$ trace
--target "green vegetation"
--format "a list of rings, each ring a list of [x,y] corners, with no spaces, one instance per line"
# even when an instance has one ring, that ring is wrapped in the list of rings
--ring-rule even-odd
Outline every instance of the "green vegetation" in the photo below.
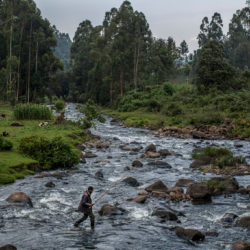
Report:
[[[203,183],[206,184],[210,187],[218,189],[222,191],[226,188],[225,187],[224,184],[217,181],[213,179],[211,179],[206,182]]]
[[[215,148],[205,147],[201,152],[197,153],[193,153],[192,156],[195,159],[201,159],[205,157],[209,157],[210,159],[210,163],[221,168],[228,167],[233,167],[238,165],[236,164],[244,164],[246,163],[245,158],[244,158],[240,156],[235,157],[231,151],[229,149],[225,148]]]
[[[56,137],[51,140],[44,137],[34,136],[29,136],[31,137],[26,137],[21,140],[19,148],[20,152],[32,158],[38,160],[40,169],[54,169],[62,167],[67,168],[73,167],[74,165],[79,163],[79,157],[77,152],[73,151],[71,147],[63,141],[61,137]]]
[[[52,112],[49,107],[48,107],[44,105],[32,104],[18,104],[14,109],[14,113],[15,119],[20,120],[50,120],[52,117]]]
[[[65,102],[62,100],[57,100],[55,103],[55,107],[57,112],[58,112],[62,111],[65,107]]]
[[[79,145],[88,139],[88,138],[82,129],[76,124],[72,122],[65,121],[59,125],[54,125],[54,117],[50,120],[48,125],[44,127],[39,127],[40,120],[26,120],[18,121],[24,126],[20,127],[15,127],[9,126],[17,120],[14,117],[13,110],[10,106],[6,105],[0,105],[0,114],[2,113],[6,114],[6,118],[1,120],[0,121],[0,132],[5,131],[9,133],[7,140],[11,142],[13,146],[12,150],[0,152],[0,183],[8,183],[13,181],[18,178],[24,178],[25,175],[34,173],[34,170],[39,167],[40,164],[37,159],[33,159],[29,156],[26,156],[19,151],[19,146],[23,138],[31,137],[31,136],[47,138],[45,139],[50,142],[54,141],[53,145],[57,145],[58,141],[54,140],[55,136],[61,137],[63,140],[63,147],[64,147],[64,143],[70,146],[72,151],[72,155],[80,154],[80,150],[76,149],[75,146]],[[55,158],[55,166],[58,160],[61,160],[59,156]],[[68,146],[65,146],[66,148],[65,153],[69,152],[68,150]],[[66,160],[68,156],[66,153]],[[58,145],[59,149],[61,145]],[[35,148],[32,149],[35,151]]]
[[[0,136],[0,152],[3,151],[10,151],[12,149],[13,145],[11,142],[4,138],[5,137]]]

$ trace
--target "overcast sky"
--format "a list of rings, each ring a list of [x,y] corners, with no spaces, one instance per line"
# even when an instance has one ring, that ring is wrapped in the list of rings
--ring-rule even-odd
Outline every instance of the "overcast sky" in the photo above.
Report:
[[[191,51],[197,47],[197,42],[196,38],[199,32],[199,28],[202,18],[205,16],[211,17],[215,11],[221,13],[224,23],[224,30],[227,31],[229,22],[236,10],[244,7],[246,0],[131,0],[133,8],[144,13],[149,23],[154,36],[165,39],[171,35],[176,41],[178,45],[182,40],[186,40],[188,43]],[[50,20],[51,24],[55,24],[61,32],[69,33],[72,39],[80,22],[88,18],[94,25],[98,25],[102,23],[106,11],[108,11],[113,7],[119,7],[124,0],[35,0],[39,9],[42,11],[42,15]]]

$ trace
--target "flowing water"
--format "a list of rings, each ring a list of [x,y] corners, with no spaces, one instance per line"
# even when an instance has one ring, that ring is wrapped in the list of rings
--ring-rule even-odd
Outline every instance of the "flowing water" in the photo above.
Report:
[[[179,178],[190,178],[197,181],[205,180],[214,175],[208,174],[204,175],[200,172],[188,168],[192,161],[191,154],[195,146],[206,146],[212,144],[229,148],[237,155],[249,156],[250,142],[245,141],[225,140],[205,141],[154,136],[151,131],[110,125],[110,117],[105,124],[98,124],[97,129],[91,132],[110,142],[113,146],[105,150],[93,149],[93,153],[98,154],[97,158],[87,159],[87,164],[81,164],[77,167],[86,172],[82,173],[69,174],[61,180],[52,177],[40,179],[29,176],[10,185],[0,187],[0,245],[13,244],[19,249],[167,249],[230,249],[232,243],[238,240],[246,240],[250,238],[250,232],[244,229],[236,227],[224,227],[220,220],[225,213],[232,212],[240,216],[250,215],[250,203],[249,196],[237,194],[227,197],[221,196],[213,197],[213,203],[206,205],[195,206],[188,202],[172,203],[165,199],[153,198],[148,198],[145,204],[128,203],[127,199],[137,196],[138,191],[160,179],[169,187],[173,186]],[[99,202],[93,210],[98,211],[103,204],[117,204],[128,211],[124,214],[110,217],[101,217],[96,213],[96,227],[94,231],[90,230],[89,220],[85,221],[79,230],[73,229],[73,224],[81,215],[75,211],[79,203],[83,191],[91,184],[96,189],[92,196],[93,201],[116,181],[127,176],[135,177],[141,185],[137,188],[121,183]],[[135,155],[129,155],[129,152],[123,151],[118,147],[122,144],[130,144],[131,147],[144,146],[154,142],[158,149],[166,149],[177,152],[178,155],[166,157],[166,161],[171,165],[172,169],[161,168],[148,166],[146,159],[140,159],[142,151]],[[191,245],[183,239],[177,237],[175,233],[167,227],[178,225],[187,228],[194,228],[202,231],[219,232],[219,237],[206,237],[205,241],[195,245]],[[181,223],[169,222],[161,223],[159,219],[151,216],[153,208],[170,206],[174,209],[185,212],[186,217],[180,217]],[[21,191],[28,194],[33,202],[34,208],[15,206],[10,206],[4,201],[10,194]],[[67,119],[77,120],[79,115],[74,104],[69,104],[66,110]],[[130,166],[134,159],[141,160],[145,165],[141,168],[135,168],[130,171],[125,171],[124,166]],[[240,185],[246,186],[250,184],[250,176],[236,177]],[[96,178],[95,173],[101,169],[104,175],[104,180]],[[53,181],[56,185],[53,189],[44,186],[49,181]],[[97,160],[108,160],[110,162],[96,163]],[[235,147],[235,144],[243,144],[241,148]]]

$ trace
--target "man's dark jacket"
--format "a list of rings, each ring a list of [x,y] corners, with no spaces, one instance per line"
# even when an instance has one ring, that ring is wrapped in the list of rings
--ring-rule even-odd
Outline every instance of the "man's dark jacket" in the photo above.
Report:
[[[91,208],[89,208],[92,202],[91,196],[89,195],[88,191],[85,191],[83,194],[81,201],[79,205],[78,210],[79,211],[83,213],[89,213],[91,212]]]

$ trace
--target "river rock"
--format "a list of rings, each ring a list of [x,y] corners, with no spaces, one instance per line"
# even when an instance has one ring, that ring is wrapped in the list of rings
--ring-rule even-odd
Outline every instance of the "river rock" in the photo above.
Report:
[[[180,179],[176,182],[175,186],[178,187],[187,187],[192,184],[194,183],[194,181],[190,179]]]
[[[3,245],[5,246],[0,247],[0,250],[16,250],[18,249],[14,246],[9,244],[7,245]]]
[[[86,158],[93,158],[97,157],[97,155],[93,153],[91,152],[93,151],[87,151],[84,156]]]
[[[231,177],[214,177],[209,180],[210,183],[215,183],[215,185],[211,187],[213,188],[212,195],[219,195],[224,193],[227,194],[235,193],[238,191],[239,187],[239,185],[236,179]]]
[[[85,164],[86,164],[86,160],[83,154],[80,154],[79,157],[80,159],[80,163]]]
[[[98,141],[96,144],[96,148],[99,149],[106,149],[110,147],[110,142],[106,141]]]
[[[244,195],[249,193],[247,189],[242,186],[241,185],[237,191],[237,193],[243,194]]]
[[[106,204],[105,203],[99,211],[98,210],[99,215],[103,216],[108,215],[106,216],[113,215],[119,215],[124,213],[125,211],[124,209],[120,208],[117,207],[112,205]]]
[[[149,144],[151,145],[146,146],[144,151],[146,152],[144,153],[151,152],[156,152],[156,146],[153,144]]]
[[[46,182],[45,186],[51,188],[55,187],[55,184],[51,181],[47,183]]]
[[[132,166],[135,167],[143,167],[143,166],[142,162],[141,162],[137,160],[135,160],[134,162],[133,160]]]
[[[34,177],[37,178],[42,178],[53,177],[58,179],[62,179],[65,175],[66,174],[58,173],[41,173],[37,176]]]
[[[152,161],[147,163],[149,164],[147,165],[162,167],[163,168],[167,168],[171,169],[172,168],[171,165],[166,162],[162,161]]]
[[[186,194],[190,196],[191,197],[194,204],[197,205],[209,203],[211,202],[211,195],[209,186],[207,184],[193,183],[195,184],[191,184],[188,188]]]
[[[147,152],[145,156],[147,158],[159,158],[160,157],[160,153],[156,152]]]
[[[250,193],[250,185],[248,185],[247,188],[246,188],[249,193]]]
[[[171,155],[171,151],[170,153],[169,150],[165,149],[162,149],[157,152],[161,155],[159,156],[165,157]]]
[[[124,168],[125,171],[130,171],[132,169],[128,166],[127,166],[125,167]]]
[[[151,185],[145,188],[146,191],[151,192],[156,191],[163,192],[167,192],[168,189],[166,185],[160,180]]]
[[[147,196],[145,195],[140,195],[135,198],[130,200],[132,202],[141,203],[145,203],[146,199],[147,201]]]
[[[30,197],[26,194],[22,192],[16,192],[11,195],[6,199],[8,202],[15,203],[22,203],[26,205],[26,204],[30,206],[31,207],[33,207],[32,201],[31,201]]]
[[[236,225],[241,227],[250,228],[250,216],[246,216],[241,218],[236,222]]]
[[[180,227],[175,227],[174,230],[179,237],[193,241],[203,241],[205,239],[205,235],[199,231],[194,229],[187,229]]]
[[[132,177],[128,177],[124,179],[123,182],[133,187],[136,187],[140,185],[136,179]]]
[[[203,166],[208,165],[211,163],[212,158],[208,156],[204,156],[204,157],[195,160],[191,163],[190,168],[199,168]]]
[[[132,148],[126,145],[121,145],[118,147],[122,150],[127,151],[131,151],[132,149]]]
[[[114,118],[110,121],[110,125],[115,125],[119,126],[121,122],[121,121],[115,118]]]
[[[152,216],[156,216],[162,218],[162,219],[166,219],[172,221],[177,221],[178,219],[178,218],[174,213],[162,208],[157,208],[157,209],[153,211]]]
[[[97,178],[102,179],[104,178],[103,172],[100,170],[96,172],[95,175]]]
[[[77,148],[82,151],[84,151],[85,150],[87,146],[84,144],[79,144],[81,145],[77,145]]]
[[[207,139],[208,137],[205,133],[198,131],[192,131],[192,135],[194,139]]]
[[[245,241],[241,240],[240,240],[236,242],[232,245],[232,250],[250,250],[250,242]]]
[[[238,216],[232,213],[227,213],[222,217],[221,222],[230,224],[233,223],[236,218],[238,218]]]
[[[149,193],[145,190],[140,190],[138,193],[138,195],[147,195]]]

